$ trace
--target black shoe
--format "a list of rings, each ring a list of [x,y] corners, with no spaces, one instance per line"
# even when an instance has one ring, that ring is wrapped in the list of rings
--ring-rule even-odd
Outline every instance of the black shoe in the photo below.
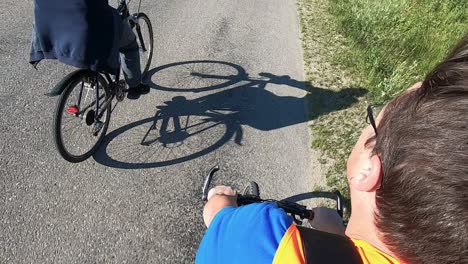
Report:
[[[129,89],[127,96],[128,99],[138,99],[142,94],[146,94],[150,92],[150,88],[148,85],[141,83],[136,87],[132,88]]]

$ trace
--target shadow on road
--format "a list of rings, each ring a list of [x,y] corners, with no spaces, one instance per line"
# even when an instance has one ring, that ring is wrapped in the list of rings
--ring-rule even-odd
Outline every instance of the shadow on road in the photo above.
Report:
[[[308,87],[305,82],[295,80],[286,75],[278,75],[263,72],[252,78],[241,66],[227,62],[203,60],[173,63],[161,66],[150,71],[149,80],[152,88],[163,91],[193,93],[205,92],[203,96],[193,99],[188,99],[181,95],[174,96],[172,100],[156,106],[154,116],[127,125],[117,129],[108,134],[94,157],[96,161],[104,165],[127,169],[153,168],[171,165],[195,159],[207,154],[227,144],[242,146],[244,134],[243,127],[248,126],[263,131],[269,131],[302,123],[318,116],[348,107],[357,101],[357,97],[364,95],[366,90],[358,88],[347,88],[338,92],[316,87]],[[279,95],[267,89],[272,84],[280,85],[281,89],[297,89],[310,92],[299,96]],[[310,96],[319,96],[324,104],[318,112],[307,115],[306,108]]]

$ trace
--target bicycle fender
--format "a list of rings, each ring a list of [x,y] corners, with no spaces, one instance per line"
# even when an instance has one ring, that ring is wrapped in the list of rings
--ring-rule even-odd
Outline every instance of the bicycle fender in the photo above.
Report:
[[[80,69],[72,72],[67,75],[58,83],[47,93],[44,94],[47,96],[52,97],[60,95],[70,84],[72,79],[75,75],[80,74],[83,72],[90,71],[86,69]]]

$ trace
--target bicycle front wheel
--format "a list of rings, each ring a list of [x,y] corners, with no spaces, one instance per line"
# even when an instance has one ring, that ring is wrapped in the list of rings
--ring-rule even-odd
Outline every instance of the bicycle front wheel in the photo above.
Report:
[[[146,14],[142,13],[132,15],[135,19],[135,23],[133,27],[134,32],[137,38],[138,45],[139,47],[140,57],[141,73],[143,77],[145,76],[148,71],[150,66],[154,48],[153,31],[152,26],[150,20]]]
[[[77,71],[60,97],[56,109],[54,119],[54,127],[53,131],[56,148],[64,159],[74,163],[83,161],[90,157],[97,149],[105,135],[108,127],[111,113],[111,103],[112,97],[109,91],[108,85],[104,78],[98,73],[91,71]],[[96,108],[98,103],[99,109]]]

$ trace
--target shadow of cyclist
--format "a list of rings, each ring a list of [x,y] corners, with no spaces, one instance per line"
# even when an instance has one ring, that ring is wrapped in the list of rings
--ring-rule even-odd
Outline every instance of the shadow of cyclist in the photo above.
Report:
[[[198,92],[202,90],[212,92],[191,100],[181,96],[176,96],[162,105],[157,105],[154,117],[143,119],[115,130],[108,134],[101,148],[94,157],[99,162],[108,166],[131,169],[167,166],[198,158],[215,150],[232,140],[236,145],[242,145],[245,126],[264,131],[269,131],[303,123],[312,118],[348,107],[355,102],[357,98],[365,94],[365,90],[361,88],[346,88],[337,92],[327,89],[312,87],[287,75],[278,75],[263,72],[256,77],[251,77],[239,65],[223,62],[212,62],[233,68],[237,74],[233,75],[231,70],[222,69],[225,72],[219,72],[207,66],[207,61],[203,61],[204,66],[188,67],[192,64],[185,62],[179,63],[185,67],[179,67],[180,71],[170,72],[169,77],[177,79],[173,82],[181,86],[151,83],[152,88],[168,91]],[[310,97],[322,97],[320,111],[307,115],[306,106]],[[300,93],[289,93],[286,89],[297,89]],[[135,155],[132,160],[132,153],[143,153],[146,155]],[[123,153],[121,158],[112,153]],[[274,91],[266,88],[275,85]],[[112,148],[120,148],[120,151],[112,151]],[[158,71],[152,70],[153,75],[157,75]],[[307,88],[309,93],[303,93]],[[299,96],[292,96],[288,94],[296,94]],[[184,82],[178,81],[180,77]],[[161,68],[167,70],[167,66]]]

